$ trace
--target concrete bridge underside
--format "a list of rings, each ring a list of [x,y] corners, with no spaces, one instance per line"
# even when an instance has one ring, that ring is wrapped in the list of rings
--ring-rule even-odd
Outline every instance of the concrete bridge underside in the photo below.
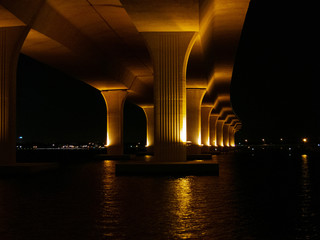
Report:
[[[198,153],[206,146],[234,146],[234,133],[242,126],[232,110],[229,91],[236,51],[250,0],[161,0],[32,0],[0,0],[0,163],[15,163],[16,127],[16,71],[19,54],[22,53],[62,71],[100,90],[106,102],[107,110],[107,123],[106,144],[111,154],[121,154],[123,150],[122,136],[123,104],[127,98],[145,110],[147,119],[147,144],[155,151],[155,159],[159,161],[186,161],[187,143],[189,153]]]

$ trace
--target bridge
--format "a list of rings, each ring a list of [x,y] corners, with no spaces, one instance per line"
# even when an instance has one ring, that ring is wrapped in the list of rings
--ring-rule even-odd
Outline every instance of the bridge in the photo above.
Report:
[[[0,163],[16,163],[16,75],[18,58],[21,53],[62,71],[98,89],[105,99],[107,110],[107,123],[106,144],[109,154],[123,154],[123,106],[127,99],[144,109],[147,121],[147,145],[155,154],[155,159],[159,161],[186,161],[186,154],[198,154],[211,146],[221,146],[230,147],[234,146],[234,135],[241,127],[241,122],[233,112],[230,97],[230,85],[236,52],[246,14],[250,0],[69,0],[0,0]]]

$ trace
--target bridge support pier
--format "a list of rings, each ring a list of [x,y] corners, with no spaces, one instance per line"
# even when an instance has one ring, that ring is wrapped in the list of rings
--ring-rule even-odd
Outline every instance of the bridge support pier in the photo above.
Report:
[[[218,118],[216,126],[216,142],[219,147],[223,147],[224,146],[223,135],[223,127],[225,120],[219,120]]]
[[[210,115],[213,108],[213,106],[202,106],[201,109],[201,143],[205,146],[209,146],[213,145],[211,141],[210,140]]]
[[[17,65],[21,47],[27,32],[25,26],[7,27],[0,28],[0,164],[12,164],[16,163],[16,75]]]
[[[108,154],[115,155],[119,155],[123,154],[123,109],[126,98],[128,94],[126,90],[105,90],[101,92],[105,100],[107,108],[107,125],[106,142]]]
[[[186,74],[187,60],[193,43],[195,32],[141,32],[146,41],[154,66],[154,89],[155,145],[155,160],[173,162],[182,161],[186,161]]]
[[[223,142],[224,146],[229,147],[230,145],[229,138],[230,134],[229,130],[230,132],[230,124],[224,123],[223,128]]]
[[[150,105],[145,105],[147,106],[140,106],[144,111],[146,117],[147,127],[147,131],[146,142],[147,152],[150,153],[154,151],[154,106]]]
[[[191,146],[188,146],[187,150],[187,154],[200,154],[201,152],[201,104],[203,97],[205,93],[205,89],[195,88],[191,88],[193,89],[187,89],[187,140],[191,142]]]
[[[210,117],[210,142],[212,146],[218,146],[217,131],[217,121],[219,116],[217,115],[215,115],[211,114]]]
[[[231,125],[229,128],[229,141],[230,147],[234,147],[235,145],[235,131],[234,126]]]

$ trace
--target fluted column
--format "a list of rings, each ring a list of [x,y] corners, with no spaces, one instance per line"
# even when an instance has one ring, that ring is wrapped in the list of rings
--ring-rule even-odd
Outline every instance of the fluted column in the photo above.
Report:
[[[223,128],[225,120],[219,120],[218,118],[216,128],[216,139],[217,145],[222,147],[224,146],[223,135]]]
[[[124,90],[108,90],[106,91],[101,91],[106,103],[107,109],[107,124],[106,143],[108,151],[108,154],[123,154],[123,111],[124,103],[128,93]]]
[[[0,164],[15,163],[16,161],[16,77],[17,65],[20,49],[27,33],[26,27],[4,27],[0,29]]]
[[[217,121],[219,116],[217,115],[212,114],[210,117],[210,142],[212,146],[218,146],[217,135]]]
[[[192,89],[187,89],[187,141],[191,141],[191,146],[188,147],[188,154],[199,154],[201,151],[201,104],[203,97],[205,93],[205,89],[204,89],[190,88]]]
[[[153,61],[154,69],[154,83],[155,139],[155,159],[158,161],[186,161],[186,68],[188,56],[189,56],[195,32],[143,32],[142,34],[146,41],[151,56]]]
[[[148,150],[151,151],[153,151],[154,145],[154,106],[149,105],[147,106],[140,106],[144,111],[146,117],[147,127],[146,145]]]
[[[230,124],[224,123],[223,128],[223,142],[224,146],[230,147],[228,146],[230,146],[229,141],[229,132]]]

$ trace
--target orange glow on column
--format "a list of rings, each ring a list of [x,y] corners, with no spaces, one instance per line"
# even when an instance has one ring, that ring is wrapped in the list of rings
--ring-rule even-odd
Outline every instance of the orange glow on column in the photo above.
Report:
[[[217,146],[217,141],[215,140],[213,140],[212,143],[213,146],[217,147],[218,145]]]
[[[106,146],[105,144],[106,147],[110,146],[109,134],[107,132],[106,141]]]
[[[198,141],[198,145],[201,146],[202,146],[201,139],[201,132],[199,132]]]
[[[183,119],[183,125],[180,131],[180,138],[181,142],[187,143],[185,142],[187,142],[186,135],[186,117],[184,114]]]

